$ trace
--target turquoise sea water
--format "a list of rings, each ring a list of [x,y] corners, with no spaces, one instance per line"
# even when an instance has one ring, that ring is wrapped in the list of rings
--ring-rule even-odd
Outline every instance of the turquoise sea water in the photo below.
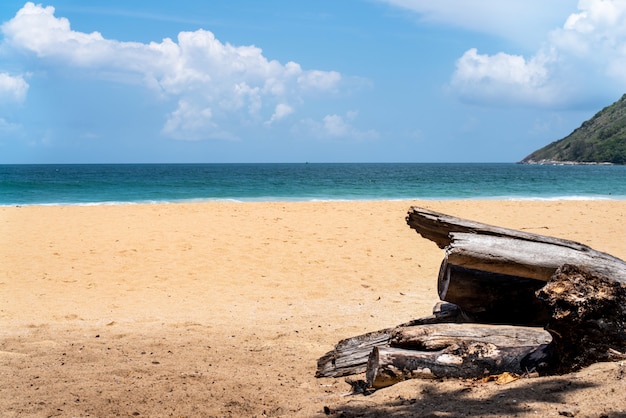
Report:
[[[438,199],[626,199],[626,166],[583,165],[521,165],[509,163],[497,164],[408,164],[333,164],[178,164],[0,165],[0,205],[97,204],[194,201],[304,201],[329,200]]]

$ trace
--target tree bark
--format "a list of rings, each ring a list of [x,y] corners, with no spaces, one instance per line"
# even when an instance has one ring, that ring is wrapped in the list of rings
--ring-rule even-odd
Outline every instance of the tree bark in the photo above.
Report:
[[[583,251],[560,245],[556,245],[541,241],[544,237],[537,235],[535,240],[519,239],[515,237],[493,236],[488,235],[450,232],[451,239],[445,254],[445,262],[461,267],[495,273],[539,280],[547,282],[558,268],[565,264],[577,265],[598,274],[609,276],[620,276],[626,274],[626,264],[621,260],[607,254],[599,252],[589,248]]]
[[[423,237],[434,242],[442,249],[449,245],[451,240],[450,235],[451,232],[471,233],[493,236],[511,237],[522,240],[543,242],[548,244],[565,247],[584,252],[589,250],[594,251],[590,247],[573,241],[528,233],[522,231],[500,227],[456,217],[414,206],[410,208],[406,220],[408,225]]]
[[[420,351],[389,347],[375,347],[368,360],[366,379],[368,386],[376,389],[392,385],[405,380],[416,378],[477,378],[507,372],[520,374],[526,371],[522,367],[522,363],[540,347],[532,346],[502,347],[486,342],[475,341],[464,343],[455,344],[437,351]]]
[[[528,351],[541,345],[549,343],[551,339],[550,334],[540,328],[449,323],[431,323],[433,317],[426,317],[428,323],[416,325],[403,325],[393,328],[372,332],[340,341],[334,349],[318,359],[316,377],[338,377],[362,373],[366,371],[369,356],[374,348],[383,348],[388,346],[410,350],[425,351],[431,352],[457,346],[480,342],[488,343],[500,348],[523,347]],[[414,324],[421,320],[414,320],[408,324]],[[534,363],[525,367],[534,368]],[[540,361],[547,361],[544,356]],[[468,376],[474,372],[467,371]]]
[[[406,218],[407,224],[423,237],[434,242],[441,248],[447,248],[446,254],[449,263],[463,267],[548,281],[557,268],[564,264],[582,265],[597,274],[609,275],[616,273],[620,275],[626,274],[625,262],[609,254],[595,250],[578,242],[489,225],[444,214],[417,207],[411,207]]]
[[[549,333],[541,328],[516,326],[473,324],[459,324],[443,323],[441,324],[429,324],[417,326],[395,328],[391,331],[389,343],[392,347],[423,351],[437,351],[456,344],[476,342],[482,342],[492,344],[499,347],[527,346],[532,347],[550,343],[552,339]]]
[[[373,348],[388,345],[393,332],[401,328],[427,324],[460,322],[467,322],[472,320],[457,306],[446,302],[438,302],[433,309],[433,315],[410,321],[397,327],[371,332],[342,340],[334,348],[319,359],[317,363],[316,377],[337,377],[357,374],[365,372],[368,358]]]
[[[552,313],[551,320],[546,328],[553,338],[552,348],[554,353],[553,373],[566,373],[597,362],[626,358],[626,328],[626,277],[603,277],[577,266],[563,265],[555,274],[547,285],[538,291],[538,297],[548,306]]]
[[[368,358],[373,348],[379,346],[383,346],[389,343],[391,333],[391,329],[387,329],[368,333],[362,335],[341,340],[334,349],[330,351],[320,358],[317,363],[316,377],[337,377],[357,374],[365,372]]]

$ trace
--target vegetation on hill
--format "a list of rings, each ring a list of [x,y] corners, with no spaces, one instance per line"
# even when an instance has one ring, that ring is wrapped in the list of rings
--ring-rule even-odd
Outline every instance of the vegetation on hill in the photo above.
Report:
[[[535,151],[522,160],[521,163],[564,162],[587,163],[603,163],[626,164],[626,93],[618,101],[600,111],[566,137]]]

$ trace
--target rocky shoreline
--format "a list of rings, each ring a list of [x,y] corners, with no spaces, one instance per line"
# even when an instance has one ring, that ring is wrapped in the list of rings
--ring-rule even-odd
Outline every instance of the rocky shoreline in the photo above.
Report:
[[[549,159],[534,160],[530,159],[531,160],[524,160],[519,162],[518,164],[533,165],[615,165],[614,163],[608,162],[590,162],[568,161],[561,161]]]

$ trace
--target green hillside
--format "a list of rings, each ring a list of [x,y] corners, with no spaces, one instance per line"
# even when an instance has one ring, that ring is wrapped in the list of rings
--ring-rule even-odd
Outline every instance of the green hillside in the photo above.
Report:
[[[603,163],[626,164],[626,93],[616,102],[600,111],[565,138],[556,141],[534,152],[523,159],[520,163],[565,162],[588,163]]]

